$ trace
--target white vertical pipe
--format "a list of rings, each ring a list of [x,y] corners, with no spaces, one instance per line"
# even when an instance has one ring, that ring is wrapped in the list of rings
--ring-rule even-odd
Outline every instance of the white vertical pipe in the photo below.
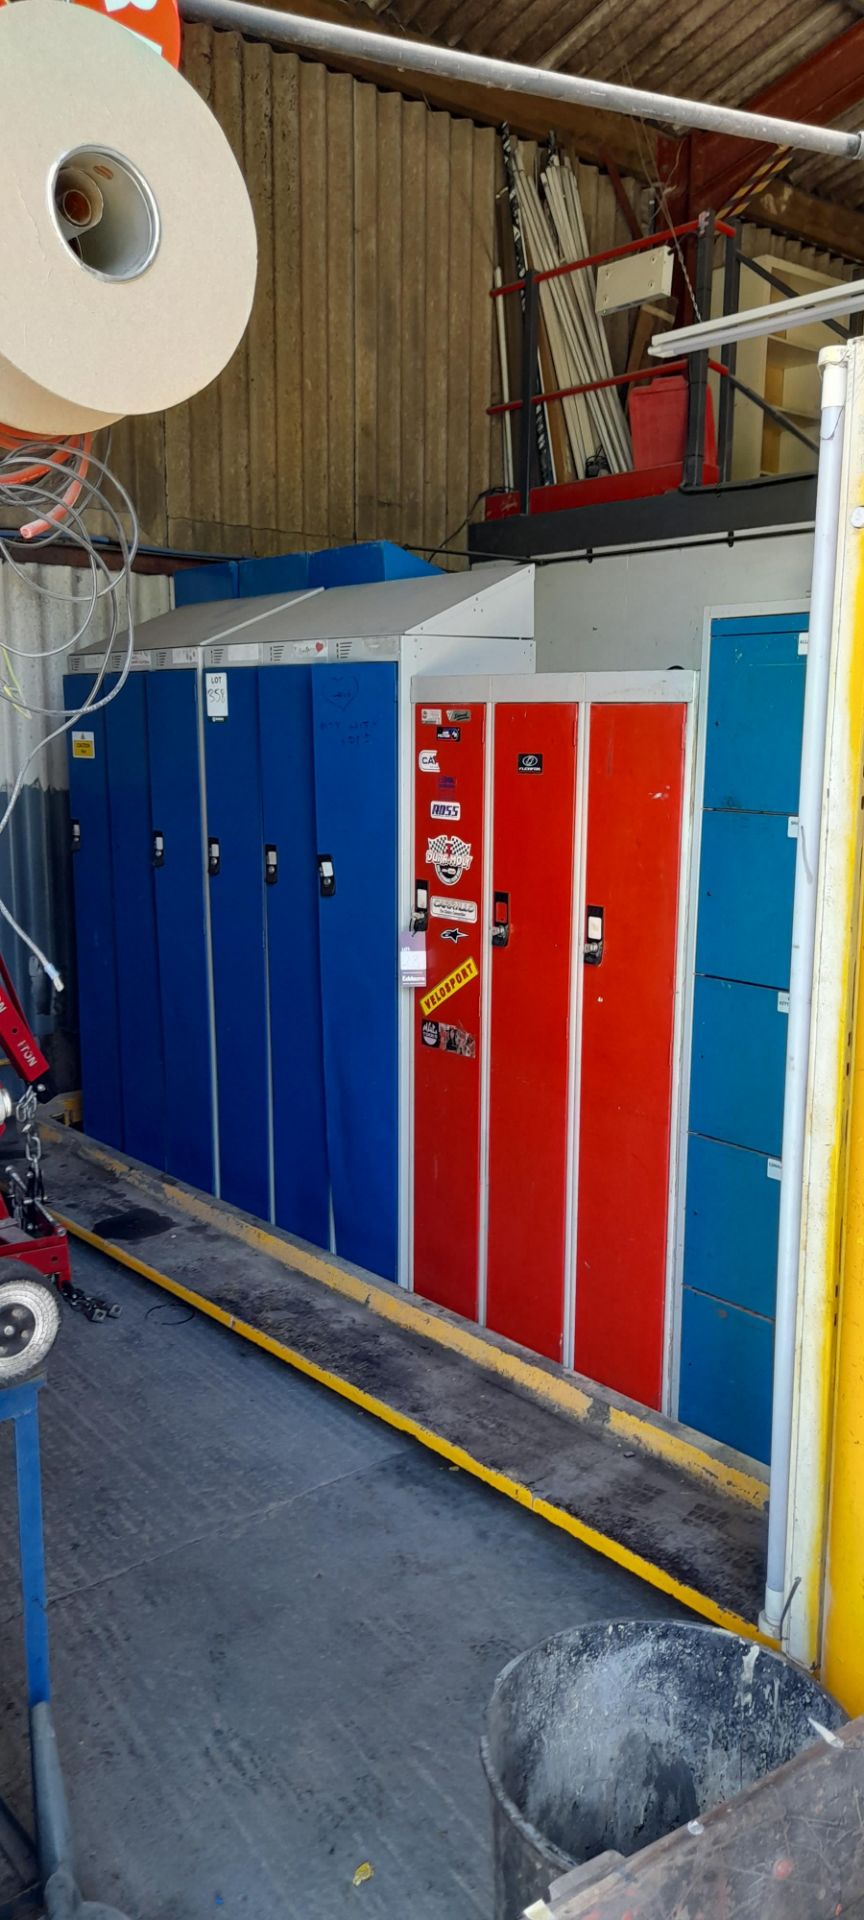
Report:
[[[832,624],[840,510],[844,412],[847,386],[847,360],[842,350],[834,350],[823,366],[819,454],[809,635],[802,743],[785,1084],[775,1326],[770,1495],[764,1627],[777,1634],[783,1613],[791,1455],[794,1376],[807,1101],[807,1086],[814,965],[818,864],[823,798]]]
[[[510,393],[508,355],[506,332],[506,319],[503,300],[499,298],[494,302],[500,367],[501,395],[503,403],[510,402]],[[507,412],[502,415],[502,445],[504,486],[508,490],[512,490],[514,483],[514,470],[511,414]],[[502,269],[497,265],[494,270],[494,284],[498,289],[503,284]]]

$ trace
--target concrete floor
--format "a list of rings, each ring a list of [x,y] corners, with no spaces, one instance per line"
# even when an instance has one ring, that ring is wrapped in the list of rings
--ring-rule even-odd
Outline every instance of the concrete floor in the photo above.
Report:
[[[514,1653],[564,1626],[601,1617],[659,1617],[675,1611],[659,1594],[276,1361],[80,1246],[73,1250],[78,1284],[122,1300],[122,1318],[97,1325],[67,1312],[42,1402],[42,1439],[56,1720],[77,1830],[83,1888],[141,1920],[336,1920],[347,1913],[368,1920],[490,1920],[491,1882],[487,1798],[477,1750],[483,1710],[496,1673]],[[0,1794],[28,1817],[28,1764],[19,1651],[14,1499],[0,1507]],[[12,1490],[10,1433],[0,1428],[0,1486]],[[368,1860],[375,1876],[355,1889],[354,1870]]]

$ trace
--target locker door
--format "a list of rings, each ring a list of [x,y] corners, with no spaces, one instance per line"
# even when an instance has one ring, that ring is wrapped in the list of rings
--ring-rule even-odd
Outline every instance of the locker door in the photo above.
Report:
[[[312,668],[262,668],[259,685],[263,835],[271,867],[265,889],[268,954],[274,1148],[275,1220],[284,1228],[322,1247],[329,1245],[329,1181],[325,1117],[318,908],[317,850],[312,739]]]
[[[492,953],[487,1323],[492,1329],[560,1362],[563,1352],[564,1272],[568,1166],[568,1045],[571,972],[577,709],[573,704],[498,706],[495,714],[493,889],[509,903],[509,938]]]
[[[204,842],[198,751],[197,681],[194,673],[166,671],[147,676],[152,826],[161,839],[161,852],[153,866],[164,1045],[166,1166],[170,1174],[212,1193],[215,1182],[210,1024],[211,1016],[207,947]]]
[[[270,1168],[271,1134],[264,913],[263,850],[260,801],[257,669],[227,670],[227,715],[221,720],[204,719],[209,886],[216,1042],[220,1191],[224,1199],[264,1219],[270,1216]]]
[[[155,911],[147,711],[147,675],[136,671],[105,710],[113,888],[116,940],[120,1051],[125,1152],[157,1168],[165,1167],[165,1105],[159,969]]]
[[[577,1239],[575,1367],[595,1380],[656,1408],[661,1394],[671,1119],[673,1027],[686,706],[647,704],[590,707],[586,899],[586,918],[602,915],[602,950],[598,964],[585,966],[581,1069]]]
[[[71,736],[69,766],[70,808],[73,836],[73,875],[76,936],[78,1004],[84,1123],[85,1131],[100,1141],[123,1149],[123,1130],[115,935],[104,709],[83,717]],[[92,675],[67,675],[64,680],[64,703],[69,710],[80,706],[93,685]]]
[[[312,683],[318,854],[332,862],[334,887],[319,897],[319,916],[328,1151],[337,1253],[384,1277],[395,1280],[397,1256],[397,671],[395,663],[374,662],[351,666],[324,665],[314,669]]]
[[[480,1116],[483,1038],[480,1025],[482,972],[486,963],[483,894],[485,707],[459,709],[470,717],[455,723],[459,738],[438,738],[437,709],[428,720],[418,705],[415,732],[415,879],[429,890],[426,990],[414,994],[414,1226],[413,1281],[417,1291],[451,1310],[476,1320],[478,1307],[478,1249],[480,1185]]]

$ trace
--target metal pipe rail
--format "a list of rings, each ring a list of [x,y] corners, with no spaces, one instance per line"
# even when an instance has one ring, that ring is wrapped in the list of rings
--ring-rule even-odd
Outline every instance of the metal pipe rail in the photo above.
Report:
[[[244,0],[180,0],[183,18],[239,32],[249,37],[325,56],[335,56],[498,89],[660,121],[679,126],[849,159],[864,156],[864,133],[816,126],[766,115],[477,55],[455,49],[261,7]]]

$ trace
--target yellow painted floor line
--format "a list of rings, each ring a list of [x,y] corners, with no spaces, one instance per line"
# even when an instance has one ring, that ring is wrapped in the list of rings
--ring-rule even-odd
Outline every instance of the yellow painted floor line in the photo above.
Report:
[[[411,1436],[425,1447],[495,1489],[715,1625],[775,1648],[777,1642],[761,1634],[753,1624],[673,1577],[664,1570],[563,1509],[533,1494],[527,1486],[490,1468],[466,1451],[339,1375],[334,1374],[129,1253],[52,1208],[53,1216],[68,1233],[173,1295],[390,1426]]]

